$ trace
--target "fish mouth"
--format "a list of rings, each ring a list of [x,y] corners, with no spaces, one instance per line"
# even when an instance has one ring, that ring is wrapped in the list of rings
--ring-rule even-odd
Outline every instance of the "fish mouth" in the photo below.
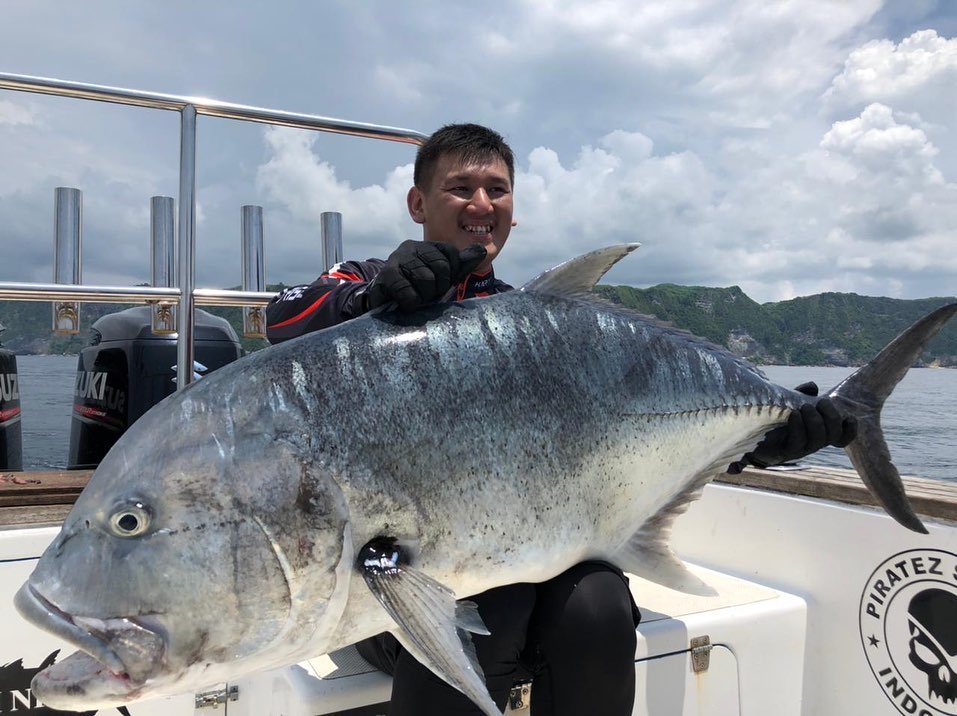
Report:
[[[140,690],[162,661],[166,639],[155,625],[147,625],[142,618],[123,617],[106,619],[70,615],[59,608],[27,582],[17,593],[14,600],[16,608],[26,620],[78,647],[79,651],[52,665],[35,676],[31,687],[45,704],[53,708],[104,707],[125,703],[136,699]]]

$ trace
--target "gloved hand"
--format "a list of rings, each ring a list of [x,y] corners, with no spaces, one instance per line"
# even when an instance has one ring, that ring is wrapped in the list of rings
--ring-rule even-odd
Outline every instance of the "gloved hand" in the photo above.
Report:
[[[469,275],[485,258],[487,253],[484,247],[477,244],[460,252],[450,245],[441,243],[409,240],[402,243],[388,258],[385,265],[366,290],[364,295],[365,309],[370,310],[389,302],[395,302],[402,312],[411,312],[423,305],[437,301],[452,287]]]
[[[802,405],[799,409],[792,412],[786,425],[775,428],[767,433],[764,438],[752,452],[745,454],[741,461],[730,464],[728,473],[739,474],[748,463],[761,468],[796,460],[811,454],[827,446],[844,447],[857,436],[857,423],[855,418],[841,414],[831,399],[823,398],[814,403]],[[814,382],[798,385],[795,390],[809,396],[818,396],[818,387]]]

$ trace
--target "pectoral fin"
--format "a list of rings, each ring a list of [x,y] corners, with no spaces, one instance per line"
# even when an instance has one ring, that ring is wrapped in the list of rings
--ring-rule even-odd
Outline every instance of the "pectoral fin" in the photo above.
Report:
[[[400,643],[417,659],[444,680],[467,696],[489,716],[502,716],[490,696],[469,633],[488,634],[475,604],[468,601],[457,601],[452,591],[423,573],[410,567],[408,554],[394,539],[380,538],[370,542],[359,551],[358,566],[370,590],[400,628],[395,634]]]

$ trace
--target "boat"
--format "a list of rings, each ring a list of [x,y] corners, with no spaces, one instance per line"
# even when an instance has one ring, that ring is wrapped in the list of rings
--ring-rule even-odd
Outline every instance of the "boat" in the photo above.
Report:
[[[930,533],[922,536],[905,530],[878,508],[853,472],[837,469],[748,470],[716,480],[677,522],[672,540],[677,552],[716,593],[697,597],[630,576],[631,588],[643,613],[635,656],[637,683],[635,716],[759,716],[844,716],[848,714],[957,715],[957,486],[917,477],[905,478],[906,489]],[[57,194],[57,223],[64,226],[66,250],[58,250],[54,284],[0,282],[0,300],[52,300],[56,328],[70,331],[82,302],[123,302],[140,305],[136,332],[145,324],[175,345],[177,387],[187,386],[206,367],[197,363],[197,307],[207,305],[243,306],[249,332],[262,331],[262,307],[269,299],[261,272],[261,226],[257,237],[255,207],[250,207],[244,233],[244,274],[242,290],[197,289],[194,282],[196,117],[209,116],[416,144],[425,136],[414,131],[209,100],[0,73],[0,89],[178,112],[181,120],[180,189],[178,200],[178,281],[172,281],[172,200],[155,202],[153,286],[84,286],[71,262],[70,230],[76,231],[76,194]],[[0,713],[50,714],[30,690],[30,677],[70,646],[24,622],[12,607],[14,593],[27,578],[91,473],[84,459],[76,459],[73,471],[25,472],[0,468],[0,620],[6,637],[0,644]],[[372,716],[387,713],[391,681],[349,648],[268,672],[254,674],[195,693],[129,704],[120,712],[138,716],[191,714]],[[535,694],[528,683],[515,683],[507,713],[527,714]],[[324,236],[328,266],[341,256],[341,236],[331,215]],[[92,398],[98,389],[89,381],[83,395]],[[80,416],[96,422],[96,405]]]

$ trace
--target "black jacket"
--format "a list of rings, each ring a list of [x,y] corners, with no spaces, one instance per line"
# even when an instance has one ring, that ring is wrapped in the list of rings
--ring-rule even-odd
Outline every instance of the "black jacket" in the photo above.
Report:
[[[275,296],[266,308],[267,339],[274,344],[354,318],[363,313],[361,295],[385,264],[383,260],[374,258],[364,261],[349,261],[338,263],[310,284],[295,286],[285,289]],[[458,286],[453,300],[482,297],[511,290],[511,286],[495,278],[493,271],[489,270],[486,274],[472,273]]]

